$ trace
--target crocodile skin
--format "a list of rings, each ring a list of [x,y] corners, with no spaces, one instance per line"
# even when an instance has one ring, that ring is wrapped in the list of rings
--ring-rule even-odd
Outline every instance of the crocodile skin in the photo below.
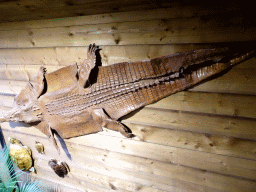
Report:
[[[56,148],[57,146],[53,135],[56,131],[63,138],[69,138],[101,131],[103,126],[104,127],[121,132],[124,136],[129,137],[133,136],[130,130],[118,121],[119,118],[139,108],[157,101],[167,96],[190,87],[246,59],[253,51],[242,54],[232,53],[227,48],[213,49],[203,49],[174,54],[151,59],[146,61],[134,62],[127,62],[119,63],[103,67],[97,67],[98,71],[97,76],[93,77],[96,82],[90,83],[89,79],[91,72],[95,67],[95,53],[98,48],[96,45],[89,45],[87,60],[79,67],[76,64],[65,67],[47,74],[45,68],[40,68],[34,86],[28,82],[27,86],[15,98],[13,110],[0,121],[22,121],[27,123],[38,122],[37,128],[47,135],[51,138]]]

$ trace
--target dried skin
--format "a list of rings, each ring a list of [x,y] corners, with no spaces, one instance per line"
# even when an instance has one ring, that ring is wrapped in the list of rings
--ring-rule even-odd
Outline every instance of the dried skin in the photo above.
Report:
[[[36,78],[36,84],[34,87],[29,83],[15,99],[14,110],[1,121],[11,121],[38,122],[38,128],[52,139],[54,145],[58,147],[52,133],[56,132],[63,138],[69,138],[102,131],[102,126],[120,132],[127,137],[131,137],[132,135],[128,128],[123,125],[117,120],[121,117],[137,109],[154,102],[179,91],[186,89],[240,62],[248,57],[250,53],[241,54],[231,57],[228,48],[216,49],[204,49],[174,54],[175,55],[164,56],[141,62],[125,62],[103,67],[98,67],[98,74],[94,83],[90,84],[89,79],[92,70],[95,66],[95,52],[98,48],[95,44],[89,46],[87,60],[78,68],[77,64],[68,66],[48,74],[41,68]],[[225,54],[229,56],[227,60]]]

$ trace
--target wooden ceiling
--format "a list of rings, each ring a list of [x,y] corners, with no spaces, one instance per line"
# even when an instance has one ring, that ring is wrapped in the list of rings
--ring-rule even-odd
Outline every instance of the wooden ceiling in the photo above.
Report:
[[[129,11],[142,10],[159,8],[165,7],[169,7],[172,3],[166,3],[169,1],[150,0],[152,1],[144,0],[140,1],[136,0],[0,0],[0,22],[24,21],[29,20],[34,20],[56,18],[69,17],[89,15],[118,12]]]
[[[182,7],[187,6],[195,7],[195,6],[203,11],[207,10],[214,13],[214,10],[221,9],[225,10],[230,11],[230,9],[235,10],[239,14],[242,12],[247,14],[251,12],[247,9],[251,6],[247,6],[244,2],[239,4],[236,2],[225,2],[219,1],[209,2],[205,2],[203,6],[202,2],[198,3],[194,0],[193,1],[187,0],[172,0],[174,1],[166,0],[0,0],[0,23],[21,21],[36,20],[56,18],[72,17],[79,16],[91,15],[109,13],[122,12],[144,10],[163,8],[177,7],[178,10]]]

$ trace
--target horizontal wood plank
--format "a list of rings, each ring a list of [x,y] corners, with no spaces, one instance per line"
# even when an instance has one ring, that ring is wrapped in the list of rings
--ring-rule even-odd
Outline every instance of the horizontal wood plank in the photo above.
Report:
[[[94,166],[99,170],[95,171],[90,171],[84,163],[75,163],[73,162],[68,164],[70,168],[70,172],[66,178],[65,182],[75,184],[79,186],[85,190],[92,188],[96,191],[110,191],[114,190],[127,191],[135,191],[139,188],[141,188],[145,191],[147,190],[156,192],[165,191],[160,189],[155,186],[153,188],[149,186],[148,181],[137,179],[137,183],[131,182],[131,179],[123,180],[124,174],[120,171],[115,171],[114,169],[110,170],[104,170],[100,168],[99,164],[94,163]],[[58,177],[51,169],[48,165],[48,161],[42,159],[37,159],[39,165],[41,165],[37,167],[38,173],[40,176],[47,175],[51,176],[51,178],[61,180]],[[171,191],[175,187],[162,186],[167,191]],[[114,173],[117,175],[113,178]],[[110,169],[109,167],[104,169]],[[89,165],[93,166],[92,164]],[[167,189],[170,188],[170,190]],[[153,181],[152,184],[153,186]]]
[[[82,46],[80,47],[66,47],[44,48],[12,49],[1,49],[0,56],[0,62],[1,70],[8,70],[8,67],[13,67],[9,65],[13,65],[17,66],[22,65],[21,68],[30,68],[30,65],[34,65],[38,67],[42,65],[46,67],[58,66],[58,67],[70,65],[76,62],[79,66],[87,57],[88,46]],[[101,50],[100,51],[101,61],[103,66],[121,62],[135,61],[139,61],[148,60],[148,59],[172,54],[179,52],[190,51],[190,50],[207,48],[220,47],[231,47],[240,45],[244,46],[247,44],[233,43],[226,43],[222,44],[185,44],[169,45],[171,44],[163,45],[141,45],[119,46],[100,46]],[[256,69],[255,58],[248,59],[235,67],[237,68]]]
[[[256,141],[236,138],[232,137],[228,137],[212,135],[208,134],[201,134],[189,131],[183,131],[170,129],[166,129],[157,127],[141,125],[128,123],[124,123],[132,130],[132,133],[136,136],[135,140],[136,139],[147,142],[152,143],[171,146],[198,151],[206,152],[214,154],[219,154],[249,159],[256,160],[256,156],[255,152],[256,146]]]
[[[256,123],[255,119],[239,118],[232,117],[226,116],[219,116],[207,114],[193,113],[181,111],[163,110],[156,109],[152,108],[144,108],[143,110],[137,111],[128,115],[123,118],[122,123],[132,123],[142,125],[146,125],[160,127],[170,129],[189,131],[200,133],[209,134],[232,137],[244,139],[248,139],[255,140],[256,138],[255,129]]]
[[[183,91],[172,95],[153,104],[147,106],[148,108],[165,109],[185,111],[202,113],[233,116],[239,117],[256,118],[256,108],[252,106],[256,103],[256,96],[252,95],[228,94],[223,93],[201,92]]]
[[[25,29],[49,27],[69,26],[78,25],[95,24],[117,22],[128,22],[142,20],[168,19],[175,18],[187,18],[197,16],[209,16],[218,14],[218,16],[225,15],[228,11],[229,15],[237,15],[236,13],[240,11],[241,13],[241,6],[223,6],[223,4],[220,6],[203,6],[200,2],[200,5],[194,6],[189,6],[187,3],[184,7],[171,6],[164,8],[157,9],[151,5],[146,2],[147,6],[151,6],[149,10],[143,10],[140,6],[139,10],[135,10],[133,5],[130,9],[132,10],[128,10],[126,5],[125,7],[122,1],[122,6],[126,11],[116,11],[112,10],[111,13],[107,13],[108,11],[105,5],[101,9],[97,6],[92,7],[88,8],[91,10],[82,9],[80,4],[78,9],[84,13],[79,13],[80,16],[75,15],[71,14],[72,15],[67,16],[72,10],[77,12],[77,8],[73,7],[73,9],[66,10],[58,4],[59,8],[54,7],[52,12],[48,7],[43,13],[37,13],[33,12],[33,15],[29,12],[22,14],[24,15],[19,14],[13,9],[16,13],[10,12],[9,5],[5,8],[1,8],[2,3],[0,6],[0,10],[5,9],[8,13],[8,17],[4,14],[0,15],[5,19],[16,21],[22,20],[24,22],[7,22],[3,23],[3,20],[0,24],[0,30],[6,30]],[[28,21],[25,21],[24,17],[28,17]],[[95,7],[98,10],[95,13]],[[43,19],[46,17],[52,19]],[[48,6],[48,2],[44,5]],[[15,3],[13,7],[17,6]],[[95,3],[101,3],[100,1]],[[110,6],[112,4],[107,4]],[[104,4],[105,2],[101,2]],[[101,13],[97,15],[97,13]],[[39,17],[39,21],[37,17]],[[132,2],[129,3],[133,4]],[[87,15],[89,16],[82,16]]]
[[[51,142],[44,136],[40,136],[41,133],[31,127],[29,134],[27,132],[24,128],[18,128],[19,132],[3,128],[4,133],[6,137],[11,136],[21,140],[25,144],[31,147],[34,157],[40,161],[42,160],[39,159],[48,160],[53,157],[60,158],[68,163],[71,169],[71,177],[73,176],[75,167],[79,166],[83,173],[90,173],[84,181],[86,181],[97,178],[96,172],[102,174],[108,172],[108,176],[112,176],[120,178],[125,177],[129,182],[129,180],[139,184],[145,183],[147,180],[154,183],[155,182],[163,183],[175,187],[180,187],[186,191],[186,189],[194,189],[190,191],[196,191],[202,189],[209,191],[216,191],[220,190],[231,191],[238,191],[240,190],[249,191],[255,188],[256,186],[254,182],[246,180],[218,174],[205,171],[177,165],[170,163],[154,160],[152,158],[146,159],[139,156],[132,156],[103,149],[86,146],[87,140],[74,141],[68,140],[65,141],[68,147],[72,157],[72,162],[66,157],[61,149],[61,157],[54,153],[51,146]],[[34,142],[38,141],[44,143],[46,151],[44,156],[35,152]],[[38,163],[37,166],[44,166],[44,163]],[[166,180],[157,180],[165,177],[169,178]],[[114,181],[113,186],[119,187]],[[49,170],[49,168],[45,167],[42,170]],[[87,172],[90,170],[96,173]],[[103,172],[99,170],[105,170]]]
[[[49,4],[48,0],[45,7],[38,7],[38,4],[26,5],[25,9],[21,9],[15,3],[13,11],[11,11],[0,9],[4,13],[0,18],[0,22],[7,22],[18,21],[33,20],[48,19],[66,17],[77,17],[85,15],[90,15],[106,13],[113,13],[125,11],[134,11],[141,10],[154,9],[166,7],[170,7],[167,2],[166,6],[166,3],[161,6],[155,1],[146,2],[141,0],[140,2],[133,0],[119,2],[115,0],[113,1],[99,1],[91,2],[87,3],[87,1],[82,3],[74,3],[78,1],[66,1],[52,7],[47,4]],[[18,7],[18,12],[17,10]]]
[[[227,175],[231,175],[254,180],[256,175],[255,172],[254,167],[256,167],[256,161],[220,155],[185,149],[160,145],[139,141],[132,140],[124,138],[113,137],[100,134],[92,134],[84,136],[70,139],[64,141],[78,144],[83,143],[89,147],[99,148],[103,150],[108,150],[129,155],[142,157],[165,162],[200,169],[206,170]],[[13,129],[6,123],[2,123],[2,130],[8,132]],[[19,132],[22,128],[17,128]],[[18,132],[14,133],[19,134]]]
[[[5,107],[6,112],[7,110],[8,112],[10,108],[11,108],[14,101],[14,95],[6,95],[0,94],[0,106],[3,107],[3,111]]]
[[[87,46],[90,44],[95,43],[99,45],[126,45],[149,44],[169,44],[192,43],[210,43],[246,41],[252,41],[256,40],[255,32],[256,28],[255,26],[246,27],[246,29],[242,26],[236,23],[228,26],[218,20],[211,18],[206,21],[200,17],[193,17],[191,18],[146,20],[119,22],[114,21],[110,23],[91,24],[54,27],[50,27],[31,29],[21,29],[6,31],[0,31],[0,48],[21,48],[44,47],[75,46]]]
[[[167,31],[141,32],[119,32],[117,31],[99,34],[92,34],[82,33],[74,34],[70,31],[66,30],[66,32],[62,29],[58,32],[54,32],[51,35],[49,32],[49,30],[43,31],[41,36],[35,36],[29,35],[29,32],[25,31],[18,31],[14,33],[11,33],[11,38],[9,32],[0,32],[1,39],[0,40],[1,48],[18,48],[48,47],[69,46],[87,46],[90,44],[96,43],[98,45],[120,45],[153,44],[161,44],[194,43],[209,43],[224,42],[247,41],[252,41],[256,40],[255,34],[256,28],[252,28],[244,33],[244,29],[236,28],[223,28],[218,29],[219,33],[216,34],[214,30],[198,29],[180,29],[172,31]],[[44,35],[44,33],[48,33],[50,34]],[[124,30],[129,31],[129,29]],[[17,35],[19,37],[17,40]]]
[[[38,173],[35,174],[31,173],[23,172],[23,173],[19,179],[19,180],[23,181],[27,181],[26,177],[27,178],[32,180],[39,180],[45,185],[43,186],[48,186],[49,191],[53,191],[72,192],[84,192],[86,189],[91,191],[96,192],[104,189],[97,187],[85,182],[87,188],[81,187],[80,186],[70,182],[63,182],[63,178],[62,181],[60,178],[56,179],[50,176],[54,175],[53,173],[49,173],[49,172],[43,175]],[[42,170],[37,170],[40,171]]]
[[[183,185],[188,185],[190,189],[195,188],[195,189],[191,191],[198,191],[196,189],[201,189],[194,184],[189,184],[185,182],[163,176],[154,177],[156,176],[149,172],[142,173],[141,171],[133,173],[129,169],[127,170],[122,168],[121,164],[115,167],[111,166],[107,161],[106,165],[102,164],[103,160],[99,162],[88,159],[87,155],[83,156],[73,152],[72,157],[76,159],[72,161],[66,160],[69,166],[71,171],[65,179],[64,182],[73,184],[75,183],[79,186],[84,183],[89,183],[108,190],[114,189],[123,191],[135,191],[139,189],[142,191],[178,191],[181,186],[185,191],[190,191]],[[55,175],[48,165],[49,156],[44,156],[35,154],[34,156],[36,160],[36,168],[38,176],[46,175],[51,178],[55,180],[61,180],[56,174]],[[95,149],[94,151],[98,155],[99,150]],[[93,152],[90,148],[88,152]],[[106,160],[110,158],[105,156]],[[6,138],[9,134],[5,134]],[[73,148],[77,151],[77,148],[71,147]],[[129,162],[122,162],[126,164]],[[202,187],[207,189],[208,187]],[[89,154],[85,152],[84,154]],[[103,152],[101,155],[105,153]],[[48,145],[44,146],[47,147]]]
[[[188,90],[191,90],[189,91],[204,92],[208,92],[227,93],[242,94],[255,95],[256,93],[256,87],[255,89],[256,83],[256,79],[254,74],[255,70],[245,69],[240,69],[235,67],[231,69],[227,73],[221,74],[216,75]]]
[[[0,91],[1,94],[15,94],[15,95],[20,93],[21,89],[24,88],[27,82],[28,81],[21,81],[5,80],[1,80],[1,84]]]
[[[91,183],[89,179],[87,181],[83,178],[76,177],[70,174],[63,179],[58,177],[49,166],[47,166],[48,160],[47,162],[42,159],[37,159],[36,162],[41,165],[39,166],[36,167],[37,174],[34,176],[37,176],[37,178],[41,178],[45,179],[49,181],[55,181],[53,182],[59,184],[64,183],[68,186],[73,188],[73,190],[86,191],[90,190],[91,191],[97,192],[98,191],[105,191],[109,192],[113,191],[107,188],[103,188],[99,185],[101,185],[101,183],[98,185],[94,183]],[[84,172],[86,172],[85,169]],[[63,190],[66,191],[66,189]]]
[[[11,49],[1,49],[0,56],[0,61],[1,65],[40,65],[49,66],[53,65],[62,66],[69,65],[75,63],[81,64],[87,57],[88,46],[80,46],[78,47],[67,47],[45,48]],[[181,44],[179,45],[141,45],[119,46],[100,46],[101,49],[100,52],[102,64],[103,66],[120,62],[135,61],[147,60],[151,58],[158,57],[165,55],[173,54],[177,52],[181,52],[186,51],[203,48],[211,48],[215,46],[208,44]],[[231,45],[229,44],[225,44],[221,47]]]
[[[189,6],[179,10],[176,8],[157,9],[149,10],[144,10],[125,12],[121,12],[101,14],[95,15],[83,16],[71,17],[61,18],[47,19],[33,20],[21,22],[12,22],[0,23],[0,30],[3,31],[9,30],[30,29],[46,28],[59,27],[68,26],[83,25],[98,24],[116,22],[131,22],[141,20],[169,19],[173,18],[186,17],[193,17],[196,12],[196,10]],[[204,14],[208,14],[205,11]]]

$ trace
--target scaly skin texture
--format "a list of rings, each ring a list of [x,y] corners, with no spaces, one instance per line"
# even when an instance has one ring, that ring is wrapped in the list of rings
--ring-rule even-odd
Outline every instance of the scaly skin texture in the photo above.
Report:
[[[53,136],[53,130],[57,132],[62,138],[69,138],[102,131],[102,126],[117,131],[119,131],[126,137],[131,137],[132,135],[128,128],[121,124],[118,119],[132,111],[159,100],[167,96],[190,87],[246,59],[252,52],[236,55],[231,54],[227,48],[217,49],[203,49],[180,53],[172,55],[155,58],[147,61],[119,63],[104,67],[97,67],[99,73],[94,77],[96,82],[90,83],[89,78],[92,70],[95,66],[96,52],[98,48],[95,44],[89,46],[87,60],[78,68],[77,64],[68,66],[48,74],[44,68],[40,69],[36,78],[36,83],[33,87],[29,82],[27,85],[15,99],[14,109],[5,117],[0,121],[22,121],[27,123],[38,122],[37,128],[47,135],[52,138],[53,144],[58,148]]]

